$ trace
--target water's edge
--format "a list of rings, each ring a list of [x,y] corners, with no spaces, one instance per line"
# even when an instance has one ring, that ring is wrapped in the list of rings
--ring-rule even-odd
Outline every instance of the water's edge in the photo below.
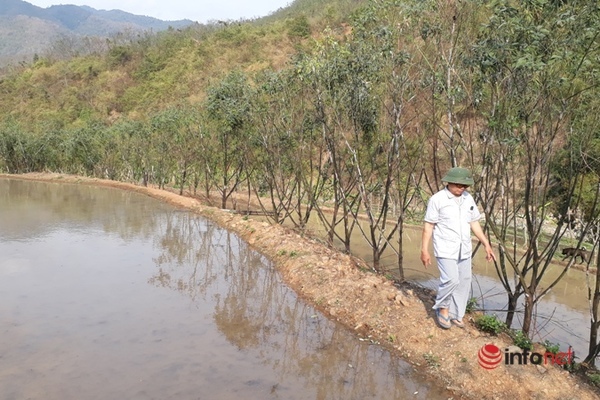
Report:
[[[409,283],[399,288],[386,278],[375,274],[364,268],[359,268],[355,259],[325,246],[314,240],[299,235],[290,229],[280,226],[245,218],[220,209],[204,205],[196,200],[163,190],[114,181],[56,174],[27,174],[23,175],[0,175],[5,178],[105,186],[137,192],[185,209],[209,219],[221,227],[238,235],[252,247],[270,260],[286,282],[298,295],[325,315],[343,325],[361,337],[377,343],[414,366],[416,373],[439,387],[450,389],[454,398],[487,398],[491,394],[489,385],[480,380],[485,379],[475,365],[469,375],[477,384],[469,385],[464,376],[457,376],[454,369],[465,367],[446,365],[433,368],[423,361],[423,348],[430,348],[432,353],[438,347],[444,348],[454,338],[439,336],[433,321],[426,318],[422,321],[409,321],[426,336],[425,332],[433,328],[426,344],[421,338],[414,339],[415,330],[400,326],[402,310],[408,307],[428,308]],[[496,375],[500,393],[510,396],[511,389],[519,390],[511,376],[507,376],[506,386],[503,379]],[[558,385],[565,379],[573,381],[559,371],[552,379]],[[469,340],[484,343],[490,339],[471,333]],[[525,373],[526,369],[518,373],[524,381],[528,380]],[[574,394],[573,389],[568,389],[574,382],[565,383],[565,389]],[[465,342],[463,335],[457,339],[456,350],[461,341]],[[505,339],[496,338],[496,342],[500,347]],[[535,369],[532,374],[537,375]]]

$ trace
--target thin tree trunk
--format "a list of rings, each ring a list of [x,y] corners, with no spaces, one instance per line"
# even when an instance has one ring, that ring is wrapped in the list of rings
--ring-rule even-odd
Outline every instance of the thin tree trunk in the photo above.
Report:
[[[595,362],[597,357],[600,353],[600,344],[598,341],[598,335],[600,328],[600,254],[596,259],[596,268],[595,285],[592,300],[590,323],[589,350],[588,354],[583,362],[590,366],[595,367]]]
[[[401,282],[405,280],[405,277],[403,265],[403,216],[398,217],[398,236],[399,234],[398,241],[398,277]]]

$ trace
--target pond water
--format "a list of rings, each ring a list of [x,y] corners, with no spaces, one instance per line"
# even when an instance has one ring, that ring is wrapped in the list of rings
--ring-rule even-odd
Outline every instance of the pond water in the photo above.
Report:
[[[349,399],[447,399],[449,394],[420,379],[409,365],[378,346],[363,341],[301,301],[282,281],[270,263],[236,236],[197,216],[136,193],[88,186],[0,179],[0,390],[1,400],[41,399]]]

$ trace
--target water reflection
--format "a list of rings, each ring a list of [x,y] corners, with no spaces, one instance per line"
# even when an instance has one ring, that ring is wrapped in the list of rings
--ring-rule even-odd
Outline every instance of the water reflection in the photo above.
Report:
[[[237,237],[194,215],[180,211],[141,195],[102,188],[0,179],[0,327],[0,345],[3,367],[0,371],[0,399],[114,399],[230,399],[249,398],[296,399],[349,399],[448,398],[446,394],[416,379],[408,365],[380,348],[361,342],[344,328],[328,320],[303,302],[282,281],[269,263]]]
[[[202,304],[209,302],[214,303],[213,319],[216,327],[229,342],[242,352],[259,352],[261,366],[273,371],[275,376],[270,379],[255,377],[244,381],[247,386],[269,389],[269,394],[281,398],[317,398],[321,399],[342,398],[358,399],[369,398],[403,398],[418,392],[431,398],[435,393],[426,394],[417,384],[397,385],[397,379],[408,372],[407,365],[378,348],[360,342],[343,328],[333,324],[297,298],[295,294],[283,284],[266,259],[252,250],[238,237],[203,220],[187,214],[173,214],[168,217],[166,233],[161,242],[163,252],[156,260],[159,270],[149,281],[155,285],[175,289]],[[284,383],[291,376],[298,377],[305,383],[299,387]]]
[[[109,188],[98,188],[84,185],[39,183],[8,179],[0,179],[0,221],[11,228],[0,231],[0,239],[17,240],[22,237],[28,240],[42,237],[55,230],[67,227],[71,230],[98,230],[108,234],[116,234],[124,240],[136,236],[149,237],[155,230],[157,221],[152,216],[152,211],[156,209],[156,204],[151,203],[143,196],[133,196],[121,190]]]

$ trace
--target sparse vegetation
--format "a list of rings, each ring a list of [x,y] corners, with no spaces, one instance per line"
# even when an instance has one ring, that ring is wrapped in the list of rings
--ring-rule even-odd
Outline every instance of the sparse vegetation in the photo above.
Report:
[[[482,331],[496,335],[500,334],[506,330],[506,325],[502,321],[498,320],[497,316],[493,315],[482,314],[475,318],[475,325]]]
[[[469,314],[473,313],[476,309],[477,310],[478,305],[477,298],[473,297],[468,300],[466,308],[466,313]]]
[[[439,367],[440,365],[439,357],[430,353],[425,353],[427,354],[423,354],[424,359],[426,360],[427,364],[430,368],[435,369]]]
[[[532,350],[533,348],[533,344],[531,340],[520,330],[514,330],[510,332],[513,339],[515,345],[524,350]]]
[[[543,344],[547,351],[553,354],[557,354],[560,350],[560,345],[558,344],[553,343],[547,340],[545,340]]]
[[[591,382],[595,385],[600,387],[600,374],[598,373],[591,373],[587,375]]]

